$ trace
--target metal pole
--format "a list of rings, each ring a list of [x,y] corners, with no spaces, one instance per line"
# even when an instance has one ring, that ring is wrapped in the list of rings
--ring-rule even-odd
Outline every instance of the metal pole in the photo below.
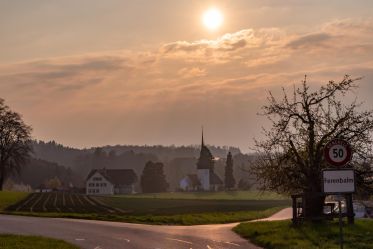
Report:
[[[341,201],[341,199],[338,200],[339,210],[339,235],[340,249],[343,249],[343,234],[342,219]]]

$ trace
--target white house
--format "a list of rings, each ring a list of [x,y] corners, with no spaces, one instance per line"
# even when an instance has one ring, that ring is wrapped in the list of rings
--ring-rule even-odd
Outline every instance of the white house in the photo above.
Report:
[[[102,195],[125,194],[130,194],[134,193],[134,186],[137,180],[137,177],[135,173],[132,169],[107,169],[99,169],[91,170],[87,177],[86,182],[86,195]]]

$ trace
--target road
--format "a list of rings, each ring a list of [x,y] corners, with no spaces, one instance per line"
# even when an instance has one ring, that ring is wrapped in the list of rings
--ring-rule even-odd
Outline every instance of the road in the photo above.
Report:
[[[5,233],[31,235],[39,235],[47,237],[62,239],[66,241],[87,249],[193,249],[257,249],[259,248],[243,239],[230,230],[239,223],[216,225],[178,226],[162,226],[99,221],[71,219],[48,218],[28,217],[20,216],[0,215],[0,233]],[[288,211],[281,219],[288,218]]]

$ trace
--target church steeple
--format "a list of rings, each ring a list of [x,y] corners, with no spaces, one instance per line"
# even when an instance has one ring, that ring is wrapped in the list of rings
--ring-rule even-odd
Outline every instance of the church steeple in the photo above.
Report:
[[[210,151],[207,147],[204,142],[204,138],[203,127],[202,128],[201,147],[200,156],[197,163],[197,169],[209,169],[213,171],[214,165],[213,157]]]

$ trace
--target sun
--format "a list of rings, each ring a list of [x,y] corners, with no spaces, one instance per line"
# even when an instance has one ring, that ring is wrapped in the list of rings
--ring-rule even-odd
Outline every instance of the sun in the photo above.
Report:
[[[203,15],[202,20],[205,27],[211,31],[217,30],[222,24],[223,22],[223,16],[220,10],[216,8],[211,8],[207,10],[203,13]]]

